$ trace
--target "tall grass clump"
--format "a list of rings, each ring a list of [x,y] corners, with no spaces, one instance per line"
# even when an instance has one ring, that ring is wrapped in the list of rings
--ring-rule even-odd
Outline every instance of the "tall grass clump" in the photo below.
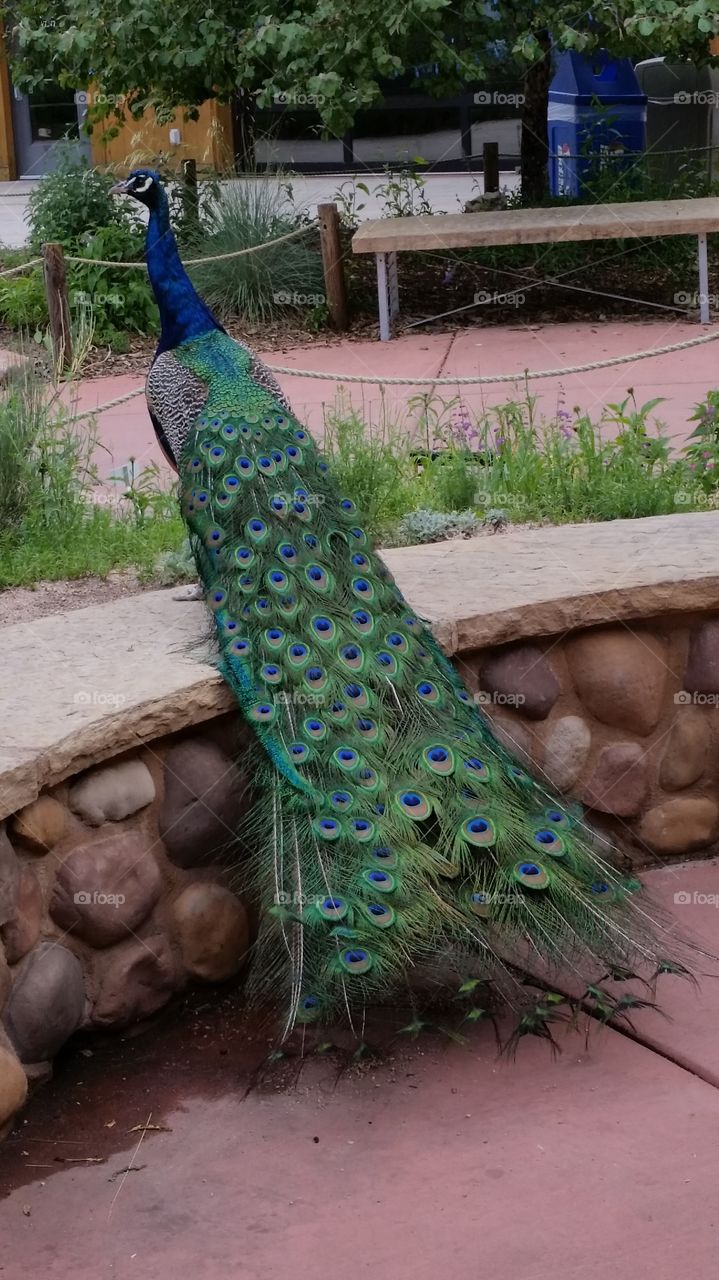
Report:
[[[406,545],[408,541],[429,541],[472,533],[478,521],[495,530],[509,523],[555,524],[652,516],[719,507],[719,393],[711,393],[693,417],[700,424],[686,449],[675,451],[653,414],[661,402],[658,398],[637,406],[631,397],[606,407],[599,420],[579,411],[559,407],[551,420],[539,417],[535,399],[528,395],[473,415],[458,398],[448,402],[433,396],[418,397],[409,404],[413,415],[402,424],[388,419],[366,425],[356,411],[341,402],[326,414],[326,447],[338,485],[353,496],[366,515],[369,528],[386,545]]]
[[[238,316],[251,323],[270,322],[285,308],[300,307],[305,312],[323,304],[323,276],[317,232],[309,229],[303,236],[241,257],[203,263],[190,269],[193,282],[212,309],[223,318]],[[188,257],[210,257],[231,253],[270,242],[298,228],[301,222],[288,204],[287,185],[264,178],[235,181],[222,187],[215,201],[205,209],[202,227],[188,247]]]
[[[172,489],[162,483],[156,469],[148,468],[137,476],[131,474],[122,493],[101,486],[95,459],[98,444],[93,422],[74,420],[74,406],[62,397],[59,390],[40,382],[29,364],[11,373],[6,387],[0,389],[0,589],[48,580],[107,574],[110,570],[131,567],[149,575],[159,554],[181,545],[183,528]]]

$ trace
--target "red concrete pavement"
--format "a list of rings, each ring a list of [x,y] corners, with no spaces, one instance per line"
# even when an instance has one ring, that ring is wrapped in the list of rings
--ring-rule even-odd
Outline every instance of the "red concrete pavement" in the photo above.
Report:
[[[161,1022],[137,1041],[134,1060],[122,1054],[123,1037],[106,1037],[87,1060],[77,1050],[63,1077],[32,1100],[15,1137],[0,1150],[0,1187],[14,1187],[0,1205],[2,1280],[47,1276],[48,1280],[328,1280],[338,1274],[377,1275],[381,1280],[711,1280],[717,1275],[719,1089],[643,1044],[609,1029],[561,1037],[562,1054],[554,1060],[540,1041],[523,1041],[516,1061],[498,1059],[489,1027],[480,1027],[464,1047],[427,1037],[380,1063],[337,1075],[334,1063],[313,1059],[292,1082],[247,1089],[232,1050],[218,1047],[202,1004],[184,1027],[182,1043],[172,1044],[163,1034]],[[693,1029],[696,1053],[719,1059],[719,1023],[707,1003],[693,1014],[677,995],[676,1040],[667,1032],[669,1054]],[[685,864],[671,893],[672,908],[682,922],[691,905],[673,902],[673,893],[706,893],[718,864]],[[148,1132],[138,1150],[138,1134],[128,1132],[150,1115],[161,1130]],[[649,875],[666,898],[674,869]],[[717,911],[701,931],[716,951]],[[57,1163],[106,1156],[106,1164]]]
[[[263,353],[269,363],[323,372],[398,377],[436,376],[453,377],[530,371],[529,391],[538,398],[538,412],[555,421],[558,409],[578,407],[598,419],[606,404],[623,400],[632,387],[638,405],[659,395],[667,399],[654,413],[678,444],[687,438],[692,407],[712,387],[719,385],[719,347],[711,343],[670,355],[654,357],[600,371],[532,381],[531,371],[560,368],[676,343],[706,332],[700,325],[675,320],[644,320],[640,322],[570,323],[556,325],[472,328],[452,334],[414,333],[387,343],[347,340],[329,345],[318,343],[284,352]],[[414,431],[418,411],[408,403],[415,395],[432,393],[432,384],[385,387],[310,379],[298,374],[279,377],[297,412],[315,433],[321,433],[326,414],[339,402],[350,404],[377,429],[386,421]],[[102,477],[134,456],[140,467],[151,459],[161,461],[143,399],[137,398],[101,416],[100,437],[103,447],[96,459]],[[435,388],[437,402],[460,399],[475,413],[526,394],[522,378],[515,384]],[[122,375],[84,381],[80,388],[80,408],[90,409],[143,384],[141,378]]]

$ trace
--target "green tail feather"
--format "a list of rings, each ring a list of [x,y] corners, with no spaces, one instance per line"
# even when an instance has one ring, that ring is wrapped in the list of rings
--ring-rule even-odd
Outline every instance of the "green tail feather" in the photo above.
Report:
[[[457,674],[401,594],[375,552],[350,497],[337,491],[327,465],[307,433],[272,393],[252,379],[249,353],[218,332],[177,348],[176,358],[209,384],[208,399],[181,461],[182,507],[214,619],[224,675],[261,744],[260,799],[253,815],[254,875],[264,912],[254,967],[256,986],[287,1002],[287,1024],[359,1013],[365,1004],[399,994],[414,968],[454,949],[472,957],[486,975],[536,957],[545,965],[570,966],[587,978],[601,969],[665,962],[653,923],[633,896],[636,887],[602,859],[583,819],[547,793],[498,744]]]

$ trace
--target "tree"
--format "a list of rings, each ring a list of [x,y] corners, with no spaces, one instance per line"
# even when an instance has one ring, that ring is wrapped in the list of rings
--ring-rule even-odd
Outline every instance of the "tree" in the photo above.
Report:
[[[451,0],[250,0],[173,0],[168,9],[154,0],[103,0],[100,11],[91,0],[6,0],[0,7],[8,33],[14,82],[28,92],[50,77],[71,88],[96,83],[99,93],[88,118],[96,123],[110,110],[118,117],[153,107],[164,120],[180,108],[192,114],[208,96],[227,101],[240,95],[262,108],[279,96],[315,99],[324,129],[340,137],[352,124],[359,111],[382,99],[382,83],[419,63],[433,63],[438,70],[422,87],[438,96],[481,85],[503,60],[518,70],[526,84],[522,126],[523,196],[537,200],[546,182],[546,108],[553,50],[604,48],[637,57],[664,54],[679,59],[708,60],[708,40],[715,30],[718,0],[597,0],[586,14],[568,0],[465,0],[455,9]]]

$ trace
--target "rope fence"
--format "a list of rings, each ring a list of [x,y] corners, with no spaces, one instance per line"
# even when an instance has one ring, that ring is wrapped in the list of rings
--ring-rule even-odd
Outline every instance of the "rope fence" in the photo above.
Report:
[[[190,267],[215,262],[226,261],[255,253],[296,238],[312,230],[316,230],[318,224],[316,220],[270,241],[227,253],[207,256],[183,261],[183,266]],[[95,265],[112,268],[125,268],[146,270],[146,262],[132,262],[104,260],[68,255],[64,255],[65,262],[80,265]]]
[[[627,364],[660,355],[669,354],[718,340],[719,328],[714,332],[680,342],[642,351],[562,368],[533,371],[527,370],[505,374],[449,377],[375,377],[368,375],[347,374],[298,369],[286,366],[266,365],[271,373],[289,376],[334,381],[340,383],[354,383],[384,386],[443,386],[492,385],[559,377]],[[144,387],[139,387],[71,418],[72,422],[94,417],[144,394]]]

